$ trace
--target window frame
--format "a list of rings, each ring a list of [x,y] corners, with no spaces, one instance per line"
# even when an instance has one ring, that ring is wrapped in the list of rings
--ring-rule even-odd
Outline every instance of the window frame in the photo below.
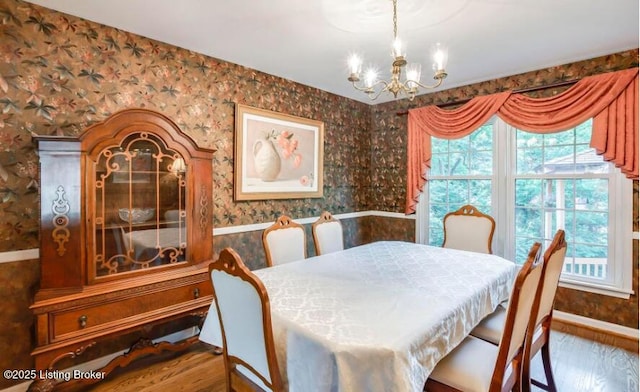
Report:
[[[633,293],[632,286],[632,241],[633,237],[632,216],[633,182],[625,177],[613,164],[609,163],[610,167],[608,176],[609,190],[608,227],[609,239],[607,257],[607,281],[596,281],[587,277],[581,278],[562,274],[559,286],[626,299]],[[485,211],[493,216],[497,223],[492,246],[495,254],[512,260],[515,256],[515,180],[527,175],[516,175],[516,129],[495,116],[489,121],[493,123],[493,163],[491,211]],[[431,177],[429,170],[426,174],[428,179],[418,201],[416,213],[416,242],[429,244],[429,183],[432,178],[440,180],[461,179],[474,179],[474,174],[465,177],[437,176]],[[559,174],[548,177],[569,178],[587,178],[591,175],[581,176]],[[509,208],[497,208],[505,205]],[[487,178],[486,174],[478,177]]]

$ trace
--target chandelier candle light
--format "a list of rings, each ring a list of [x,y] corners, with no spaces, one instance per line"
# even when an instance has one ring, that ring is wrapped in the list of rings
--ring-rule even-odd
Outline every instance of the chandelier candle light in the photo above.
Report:
[[[425,85],[420,83],[421,69],[421,65],[417,63],[412,63],[408,65],[403,50],[402,44],[397,34],[397,0],[392,0],[393,4],[393,28],[394,40],[392,46],[392,53],[393,61],[391,71],[391,81],[378,80],[377,72],[372,68],[367,71],[364,76],[364,80],[362,85],[357,84],[361,79],[362,60],[357,54],[352,55],[349,60],[350,75],[348,79],[352,84],[354,88],[367,94],[371,100],[377,99],[383,92],[387,91],[393,94],[394,98],[397,98],[399,93],[406,95],[411,102],[419,91],[419,87],[426,89],[432,89],[440,86],[447,75],[445,68],[448,56],[446,50],[439,44],[434,45],[432,52],[434,62],[433,67],[435,72],[433,77],[437,82],[432,85]],[[401,81],[402,68],[406,66],[406,78],[404,82]]]

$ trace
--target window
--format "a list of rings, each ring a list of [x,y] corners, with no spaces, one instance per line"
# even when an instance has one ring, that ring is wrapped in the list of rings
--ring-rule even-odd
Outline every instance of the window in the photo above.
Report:
[[[472,134],[460,139],[453,140],[433,139],[432,148],[432,166],[428,182],[429,202],[429,244],[438,246],[443,243],[443,217],[448,212],[456,210],[466,204],[472,204],[482,211],[491,211],[492,201],[493,153],[493,129],[492,124],[486,124]]]
[[[518,263],[523,263],[533,242],[538,241],[547,246],[558,229],[565,229],[568,246],[561,282],[566,286],[625,297],[631,292],[631,182],[609,163],[603,161],[589,146],[591,127],[590,120],[570,130],[548,134],[536,134],[517,130],[496,117],[465,138],[453,140],[432,138],[432,164],[421,208],[426,222],[419,218],[418,226],[428,228],[424,242],[438,247],[443,243],[442,220],[445,214],[469,203],[492,215],[497,222],[493,246],[494,252]]]

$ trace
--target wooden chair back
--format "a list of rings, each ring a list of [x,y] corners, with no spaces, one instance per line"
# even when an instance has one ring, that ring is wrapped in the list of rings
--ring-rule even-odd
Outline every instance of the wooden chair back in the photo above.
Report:
[[[522,367],[525,349],[525,339],[530,319],[535,316],[534,304],[542,274],[543,267],[541,245],[537,241],[531,248],[526,261],[520,270],[515,280],[507,308],[504,329],[498,349],[498,354],[491,384],[491,390],[510,390],[520,382],[520,374]]]
[[[341,222],[337,219],[328,211],[324,211],[319,218],[312,225],[312,231],[316,255],[320,255],[338,251],[344,249],[343,230]]]
[[[269,299],[264,284],[244,264],[238,254],[232,248],[224,248],[220,254],[219,258],[209,266],[209,274],[212,282],[215,301],[222,334],[225,373],[228,390],[246,390],[283,391],[283,386],[276,357],[273,337]]]
[[[282,214],[273,225],[264,230],[262,238],[266,259],[267,266],[271,267],[275,265],[282,264],[306,258],[306,241],[304,228],[302,225],[295,222],[288,216]]]
[[[541,293],[539,297],[538,314],[536,318],[535,325],[539,326],[545,318],[550,317],[552,313],[554,300],[565,259],[567,247],[564,230],[558,230],[555,235],[551,243],[545,252],[544,257],[544,269]]]
[[[492,240],[495,229],[495,220],[489,215],[482,213],[474,205],[464,205],[460,209],[446,214],[443,220],[444,239],[442,247],[491,254],[492,252]]]
[[[564,264],[567,248],[564,230],[558,230],[544,254],[544,267],[538,295],[533,306],[537,310],[535,318],[531,318],[525,341],[526,352],[524,358],[522,377],[523,381],[523,392],[530,391],[530,383],[550,391],[556,391],[555,381],[552,372],[548,346],[550,335],[554,300]],[[542,360],[547,382],[547,386],[536,380],[531,380],[530,371],[531,358],[537,354],[543,347]]]

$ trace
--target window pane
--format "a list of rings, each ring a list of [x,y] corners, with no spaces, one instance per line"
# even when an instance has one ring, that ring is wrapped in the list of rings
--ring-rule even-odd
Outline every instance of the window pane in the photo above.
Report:
[[[468,153],[467,152],[463,153],[450,153],[450,165],[448,168],[448,175],[469,175],[468,160]]]
[[[541,239],[529,238],[524,238],[516,237],[516,244],[515,242],[516,247],[515,258],[514,262],[518,264],[523,264],[526,260],[529,252],[534,242],[539,241]]]
[[[600,213],[580,211],[575,211],[575,237],[573,238],[573,242],[587,244],[607,245],[608,239],[608,213]]]
[[[432,137],[432,153],[448,153],[448,141],[449,140]]]
[[[448,154],[432,154],[431,166],[430,173],[431,176],[438,176],[447,175],[446,170],[448,158]]]
[[[493,150],[493,125],[484,125],[470,135],[470,144],[472,149],[479,150]]]
[[[579,145],[576,145],[576,173],[608,173],[610,165],[605,162],[602,157],[596,154],[594,149],[593,149],[587,144],[583,144]]]
[[[561,229],[565,230],[565,239],[574,238],[572,232],[574,225],[574,213],[572,210],[556,209],[546,209],[544,219],[544,238],[550,241],[558,230]]]
[[[608,180],[604,179],[581,179],[576,181],[576,210],[608,211],[609,207],[608,193]]]
[[[547,146],[570,145],[573,145],[575,142],[575,134],[573,130],[567,130],[567,131],[548,134],[543,135],[544,145]]]
[[[459,139],[453,139],[449,140],[449,151],[452,152],[465,152],[469,150],[469,137],[468,135],[464,137]]]
[[[575,173],[575,158],[573,145],[569,146],[564,146],[550,147],[544,148],[544,164],[536,169],[535,171],[539,173],[549,173],[558,174]]]
[[[517,237],[542,238],[543,234],[543,217],[540,209],[526,208],[516,208],[515,213],[515,232]]]
[[[560,197],[564,197],[562,190],[564,187],[564,180],[543,180],[543,204],[545,208],[564,208],[564,199],[560,199]],[[561,187],[559,192],[558,187]]]
[[[430,226],[435,226],[442,225],[442,221],[445,214],[449,212],[449,206],[446,204],[438,204],[436,205],[431,205],[430,212],[429,220],[430,222]]]
[[[460,207],[468,202],[468,180],[451,180],[447,183],[449,184],[448,200],[452,207],[457,206],[456,208]]]
[[[491,213],[491,195],[492,191],[491,186],[491,180],[470,180],[470,194],[469,203],[474,205],[484,213],[489,214]]]
[[[442,228],[438,228],[430,227],[429,230],[429,245],[436,246],[441,246],[444,240],[444,236]]]
[[[568,244],[574,245],[576,236],[575,233],[575,212],[572,210],[568,211],[565,211],[564,218],[564,225],[559,225],[561,226],[556,225],[555,229],[565,229],[565,238]]]
[[[542,207],[542,180],[534,179],[519,179],[515,181],[515,206]]]
[[[591,141],[592,127],[592,121],[591,119],[579,125],[575,128],[576,134],[576,144],[587,144]]]
[[[518,130],[516,133],[516,143],[518,149],[523,148],[540,147],[543,139],[541,135],[533,133],[526,132]]]
[[[493,155],[492,151],[471,151],[471,174],[480,175],[491,175],[493,171]]]
[[[515,179],[515,210],[516,256],[521,259],[526,256],[527,248],[537,235],[543,236],[548,243],[558,229],[565,229],[568,246],[564,272],[575,277],[587,277],[593,279],[605,279],[607,275],[607,257],[609,238],[609,187],[608,178],[579,178],[584,173],[594,174],[607,172],[609,165],[603,162],[588,145],[591,132],[591,121],[572,130],[544,135],[543,140],[544,148],[530,148],[539,145],[539,140],[517,131],[518,142],[516,175],[525,174],[537,178]],[[570,174],[576,178],[552,178],[559,175],[563,176]]]
[[[447,180],[432,180],[428,182],[429,202],[433,204],[438,203],[446,203],[447,197]]]
[[[543,204],[545,208],[570,209],[574,209],[574,193],[575,181],[572,179],[550,179],[548,180],[543,180]]]
[[[542,170],[542,148],[534,148],[532,149],[517,149],[516,154],[516,170],[517,174],[531,174],[539,172]]]
[[[582,245],[576,244],[574,261],[573,266],[573,274],[594,278],[602,279],[606,278],[607,266],[607,248],[587,245]]]

